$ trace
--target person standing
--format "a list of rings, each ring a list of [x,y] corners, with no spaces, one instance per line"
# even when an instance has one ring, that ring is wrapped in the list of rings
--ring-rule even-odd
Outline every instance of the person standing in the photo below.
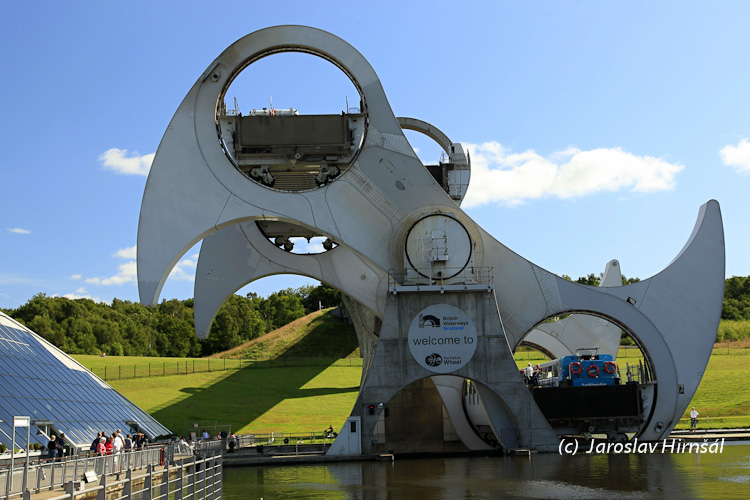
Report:
[[[102,456],[106,455],[106,449],[105,442],[106,444],[106,439],[105,437],[101,437],[98,444],[97,445],[96,451],[97,455]]]
[[[690,413],[691,422],[690,427],[691,432],[692,432],[698,429],[697,428],[699,412],[696,411],[695,407],[692,407],[692,409]]]
[[[57,454],[60,458],[64,458],[65,454],[65,434],[61,433],[57,440]]]
[[[527,367],[524,368],[524,374],[523,372],[524,380],[528,386],[531,382],[531,380],[533,375],[533,371],[532,364],[528,363]]]
[[[140,450],[144,448],[145,446],[145,438],[144,434],[139,432],[134,438],[134,443],[136,448]]]
[[[114,459],[114,464],[113,462],[115,472],[120,472],[120,455],[124,446],[123,440],[117,432],[112,434],[112,440]]]
[[[48,443],[48,458],[53,461],[57,458],[57,444],[55,435],[52,435]]]
[[[98,445],[102,435],[101,433],[97,433],[97,435],[93,441],[91,445],[90,450],[95,453],[96,453]]]
[[[124,442],[120,435],[115,432],[112,435],[113,448],[115,453],[119,453],[122,449],[124,446]]]
[[[228,432],[224,429],[222,429],[220,433],[222,451],[226,451]]]

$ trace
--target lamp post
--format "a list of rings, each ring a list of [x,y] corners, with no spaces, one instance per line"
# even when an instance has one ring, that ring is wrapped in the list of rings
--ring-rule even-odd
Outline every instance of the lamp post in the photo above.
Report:
[[[27,488],[29,461],[30,423],[30,417],[26,416],[14,416],[13,420],[12,439],[11,458],[8,481],[6,483],[6,496],[9,496],[12,489],[13,481],[13,476],[15,456],[15,447],[16,427],[27,427],[27,442],[26,457],[22,483],[22,491]]]

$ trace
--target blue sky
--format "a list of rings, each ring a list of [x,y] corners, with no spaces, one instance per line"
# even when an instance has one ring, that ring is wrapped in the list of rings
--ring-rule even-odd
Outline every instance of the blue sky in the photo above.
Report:
[[[46,2],[10,2],[0,17],[0,55],[5,71],[0,83],[0,187],[0,307],[15,308],[37,294],[137,301],[135,249],[139,209],[150,161],[175,110],[196,79],[229,44],[255,30],[279,24],[301,24],[324,29],[346,40],[365,56],[379,75],[395,114],[427,120],[470,149],[473,177],[464,208],[480,225],[520,255],[553,272],[574,277],[601,272],[609,259],[618,258],[626,275],[647,278],[665,267],[687,242],[700,205],[715,198],[722,206],[727,254],[726,276],[750,276],[750,230],[746,221],[750,208],[750,39],[748,2],[604,2],[594,1],[520,2],[188,2]],[[328,63],[308,55],[278,55],[251,66],[230,91],[245,112],[255,106],[296,107],[301,113],[338,112],[357,98],[347,79]],[[191,297],[197,248],[188,252],[166,284],[162,298]],[[280,277],[262,280],[243,290],[266,295],[278,289],[312,282],[304,278]],[[422,158],[433,163],[438,155],[434,146],[410,133]]]

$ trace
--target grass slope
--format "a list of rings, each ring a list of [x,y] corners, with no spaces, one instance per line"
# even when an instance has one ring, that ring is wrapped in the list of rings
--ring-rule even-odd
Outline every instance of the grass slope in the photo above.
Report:
[[[700,415],[699,420],[699,428],[721,428],[750,427],[750,387],[746,382],[750,377],[750,354],[748,349],[715,349],[710,359],[702,380],[686,412],[677,428],[684,429],[689,427],[689,412],[691,406],[695,406]],[[707,424],[706,417],[710,419]]]
[[[75,356],[77,360],[102,377],[106,370],[108,383],[175,433],[183,435],[193,429],[193,422],[215,421],[220,425],[230,425],[234,432],[262,434],[280,432],[300,434],[321,431],[329,426],[340,428],[350,413],[358,393],[362,367],[354,328],[336,318],[329,309],[312,313],[268,334],[230,350],[203,359]],[[304,366],[292,368],[270,367],[266,363],[255,364],[247,361],[274,357],[274,362],[302,358],[322,358],[332,360],[317,366]]]
[[[359,350],[353,326],[345,323],[334,316],[331,308],[312,313],[258,338],[245,343],[233,349],[212,355],[211,358],[240,358],[251,359],[268,357],[275,358],[301,358],[318,357],[336,359],[351,357],[359,357]]]

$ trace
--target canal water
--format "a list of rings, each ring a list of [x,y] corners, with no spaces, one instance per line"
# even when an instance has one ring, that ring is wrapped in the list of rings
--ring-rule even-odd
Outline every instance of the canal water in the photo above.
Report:
[[[492,457],[401,459],[391,462],[363,462],[292,466],[224,468],[224,500],[334,499],[381,500],[529,499],[750,499],[750,444],[735,445],[726,442],[721,453],[662,453],[578,454],[574,456],[554,454],[535,454],[530,457]]]

